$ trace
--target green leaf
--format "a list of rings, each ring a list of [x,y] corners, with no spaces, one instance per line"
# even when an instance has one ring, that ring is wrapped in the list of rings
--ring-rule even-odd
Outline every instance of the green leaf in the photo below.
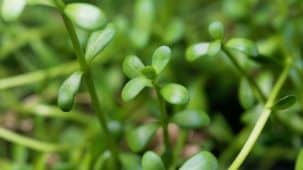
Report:
[[[214,56],[218,54],[220,52],[221,48],[221,40],[217,40],[215,41],[210,43],[209,45],[207,54],[210,56]]]
[[[158,75],[162,70],[163,72],[163,70],[170,60],[171,56],[171,49],[167,46],[160,46],[160,47],[156,49],[152,57],[152,66],[156,71]]]
[[[296,97],[292,95],[287,95],[289,96],[285,96],[280,99],[273,105],[272,109],[277,110],[283,110],[288,108],[294,104],[295,104],[296,100]]]
[[[188,160],[181,166],[180,170],[218,170],[218,163],[216,159],[211,153],[206,151],[202,151],[192,157]]]
[[[85,57],[88,63],[91,61],[110,43],[113,38],[115,34],[115,29],[113,25],[111,24],[110,23],[107,27],[102,30],[93,32],[89,37],[86,49]]]
[[[143,170],[165,170],[164,164],[163,163],[160,157],[155,153],[151,151],[146,152],[143,156],[142,161],[142,166]]]
[[[135,10],[134,23],[134,27],[131,33],[131,40],[135,47],[140,48],[144,47],[148,42],[150,37],[152,26],[153,21],[155,16],[155,12],[154,1],[152,0],[137,0],[136,2],[134,12]]]
[[[93,5],[91,5],[87,3],[70,3],[72,4],[68,4],[65,8],[65,12],[68,17],[78,26],[85,29],[90,30],[95,30],[100,28],[105,25],[106,21],[106,18],[104,13],[97,7]]]
[[[141,164],[140,159],[142,158],[137,155],[133,153],[120,153],[119,156],[121,164],[123,168],[123,170],[139,170],[143,169],[141,168]]]
[[[302,170],[303,168],[303,150],[302,147],[297,157],[296,161],[295,170]]]
[[[154,135],[159,126],[158,124],[154,123],[149,123],[135,129],[136,130],[130,131],[127,135],[127,141],[128,145],[132,151],[137,152],[139,152],[143,150],[147,145],[150,141]]]
[[[122,68],[123,66],[123,71],[129,78],[133,78],[139,76],[141,72],[141,71],[144,67],[144,65],[140,59],[139,57],[132,55],[127,56],[124,60],[123,64]]]
[[[218,21],[214,21],[216,22],[211,23],[209,26],[208,30],[210,34],[213,37],[211,38],[218,39],[223,39],[224,37],[224,27],[222,23]]]
[[[168,44],[174,43],[181,39],[185,31],[185,27],[184,24],[181,19],[177,18],[171,20],[169,24],[165,30],[163,34],[163,41],[166,43],[170,43]]]
[[[166,101],[172,104],[184,104],[188,103],[189,99],[189,95],[187,89],[183,86],[178,84],[172,83],[165,85],[161,90],[161,94]]]
[[[190,46],[190,47],[187,48],[186,53],[186,59],[189,61],[193,61],[199,58],[208,54],[209,43],[203,42],[202,43],[198,43]]]
[[[3,0],[1,6],[1,15],[4,21],[13,21],[17,19],[21,14],[26,4],[26,0]]]
[[[66,112],[71,110],[72,107],[74,102],[74,98],[80,87],[83,73],[79,71],[72,74],[72,75],[65,80],[59,89],[58,98],[58,104],[61,109]]]
[[[142,91],[144,87],[151,86],[151,81],[148,79],[144,77],[136,77],[138,78],[131,79],[124,87],[122,91],[122,98],[124,101],[128,101],[134,98]]]
[[[147,78],[151,80],[154,80],[156,78],[157,74],[155,69],[151,66],[147,66],[145,67],[141,70],[141,73]]]
[[[240,81],[239,91],[238,93],[239,101],[240,103],[243,108],[248,109],[252,108],[252,107],[255,103],[255,97],[253,92],[252,89],[249,84],[245,78],[241,78],[243,79]]]
[[[242,38],[232,38],[234,39],[230,39],[226,44],[226,46],[227,48],[237,50],[249,56],[254,57],[258,56],[258,52],[257,45],[253,42],[250,40]]]
[[[208,125],[210,121],[209,117],[208,116],[205,112],[200,111],[191,109],[187,110],[185,110],[177,113],[174,115],[172,119],[175,123],[184,128],[200,128]]]

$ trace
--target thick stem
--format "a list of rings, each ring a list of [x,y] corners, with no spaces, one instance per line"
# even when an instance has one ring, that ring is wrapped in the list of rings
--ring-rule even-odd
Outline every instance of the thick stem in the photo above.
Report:
[[[92,101],[92,104],[97,113],[98,118],[101,126],[103,129],[104,134],[106,137],[108,146],[111,153],[113,157],[113,165],[115,169],[119,169],[118,168],[117,166],[119,162],[118,153],[115,142],[111,134],[107,125],[107,123],[106,116],[102,113],[99,99],[97,94],[95,85],[94,84],[92,73],[87,63],[79,41],[76,34],[74,27],[72,23],[64,13],[64,2],[61,0],[55,0],[56,4],[59,9],[61,13],[67,30],[69,34],[76,54],[78,62],[79,62],[81,70],[85,73],[85,82],[88,89],[88,91]]]
[[[262,103],[264,104],[266,101],[266,97],[254,79],[250,76],[249,75],[245,70],[237,61],[235,57],[231,54],[229,50],[228,51],[224,45],[222,45],[222,49],[223,51],[233,64],[242,75],[243,76],[244,76],[253,89],[253,90],[261,102]]]
[[[276,99],[283,85],[287,78],[288,73],[290,68],[290,61],[287,61],[287,64],[280,76],[271,93],[265,105],[265,107],[258,119],[255,126],[252,131],[246,142],[239,153],[236,158],[232,163],[229,168],[229,170],[235,170],[239,169],[239,168],[248,155],[252,149],[257,140],[261,133],[272,111],[271,108],[273,106]]]
[[[169,136],[168,125],[169,123],[168,116],[166,108],[165,102],[160,93],[160,90],[158,86],[154,83],[154,87],[156,92],[159,104],[161,113],[161,124],[163,131],[163,137],[165,148],[165,152],[164,156],[165,158],[168,162],[165,161],[165,163],[169,163],[171,159],[172,153],[170,141]],[[165,165],[168,167],[169,167],[169,165]]]

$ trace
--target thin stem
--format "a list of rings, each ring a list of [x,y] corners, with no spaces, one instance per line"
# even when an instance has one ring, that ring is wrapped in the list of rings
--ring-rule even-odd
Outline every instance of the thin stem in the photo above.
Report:
[[[19,135],[4,128],[0,128],[0,138],[2,138],[4,139],[20,145],[25,146],[38,151],[45,152],[54,152],[63,151],[70,148],[64,145],[60,145],[48,143],[43,142],[27,137]]]
[[[74,27],[72,23],[65,14],[64,11],[64,2],[61,0],[55,0],[56,4],[59,9],[61,13],[67,30],[69,34],[76,54],[78,62],[79,62],[81,70],[85,73],[85,82],[92,101],[92,104],[97,113],[98,118],[101,126],[108,142],[107,143],[110,151],[113,157],[113,165],[115,169],[119,169],[116,167],[118,164],[118,151],[116,147],[115,141],[110,133],[107,123],[106,116],[102,113],[101,108],[101,107],[94,83],[92,73],[87,63],[79,41],[76,34]]]
[[[276,99],[283,85],[287,78],[288,73],[290,68],[290,61],[287,61],[287,65],[285,67],[282,72],[269,97],[262,112],[259,117],[248,139],[242,148],[240,152],[232,163],[229,168],[229,170],[237,170],[241,165],[248,155],[249,154],[261,133],[272,111],[271,107],[273,106]]]
[[[161,113],[161,124],[163,131],[163,137],[165,148],[165,156],[164,156],[166,160],[168,160],[169,163],[171,159],[171,146],[169,138],[168,125],[169,123],[168,116],[166,108],[165,102],[160,93],[160,90],[158,86],[154,82],[154,87],[156,92],[159,104]],[[168,165],[165,166],[169,167]],[[166,161],[165,161],[166,163],[168,162]]]
[[[247,79],[248,83],[250,84],[254,91],[257,96],[261,102],[261,103],[265,103],[266,101],[266,97],[254,79],[250,76],[249,75],[245,70],[237,61],[235,57],[231,54],[229,50],[228,51],[224,45],[222,45],[222,49],[223,51],[233,64],[242,75],[243,76]]]

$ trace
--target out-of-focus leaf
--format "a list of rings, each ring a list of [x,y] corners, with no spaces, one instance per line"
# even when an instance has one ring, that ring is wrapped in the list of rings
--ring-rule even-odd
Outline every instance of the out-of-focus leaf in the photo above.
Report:
[[[137,58],[139,57],[132,55],[130,55],[126,57],[123,62],[123,67],[122,65],[124,73],[130,78],[132,78],[136,77],[140,75],[141,71],[144,67],[144,65],[140,59],[141,58]]]
[[[192,157],[188,160],[181,166],[180,170],[218,170],[218,163],[216,159],[211,153],[206,151],[202,151]]]
[[[142,91],[144,87],[151,86],[151,81],[148,79],[144,77],[136,77],[138,78],[131,79],[124,87],[122,91],[122,98],[124,101],[128,101],[134,98]]]
[[[151,151],[146,152],[143,156],[142,161],[142,166],[143,170],[165,170],[164,164],[163,163],[160,157],[155,153]]]
[[[226,43],[226,47],[230,49],[237,50],[251,57],[255,57],[258,56],[258,50],[256,44],[250,40],[242,38],[232,38]]]
[[[297,157],[296,161],[295,170],[302,170],[303,168],[303,150],[302,147]]]
[[[85,29],[90,30],[95,30],[100,28],[105,25],[106,21],[106,18],[104,13],[97,7],[93,5],[86,3],[69,3],[65,8],[65,12],[68,17],[78,26]]]
[[[184,24],[181,19],[180,19],[176,18],[178,19],[173,19],[169,24],[167,28],[165,30],[163,40],[164,42],[169,44],[177,42],[183,35],[184,33]]]
[[[154,80],[156,78],[157,74],[155,69],[151,66],[147,66],[145,67],[141,70],[141,73],[147,78],[151,80]]]
[[[127,134],[127,141],[128,145],[132,151],[137,152],[139,152],[143,150],[147,145],[150,141],[154,135],[159,126],[158,124],[154,123],[150,123],[139,127],[131,131]]]
[[[216,22],[213,22],[209,25],[208,30],[210,34],[213,37],[211,38],[218,39],[223,39],[224,35],[224,27],[222,23],[218,21],[214,21]]]
[[[210,121],[210,120],[207,114],[204,112],[196,110],[190,109],[191,110],[186,110],[176,113],[172,118],[173,122],[174,122],[180,126],[184,128],[200,128],[208,125]]]
[[[141,170],[141,166],[140,157],[138,155],[130,153],[123,153],[121,154],[120,155],[120,160],[122,165],[122,169],[125,170]]]
[[[165,67],[168,63],[171,57],[171,51],[169,47],[167,46],[160,46],[160,47],[156,49],[152,57],[152,66],[156,71],[158,75]]]
[[[1,14],[2,18],[6,21],[13,21],[17,19],[21,14],[26,4],[26,0],[3,0],[1,6]]]
[[[207,54],[210,56],[214,56],[218,54],[220,52],[221,48],[221,40],[217,40],[215,41],[210,43],[209,45]]]
[[[210,43],[202,42],[204,43],[200,43],[194,44],[187,48],[186,53],[186,59],[189,61],[193,61],[208,54],[209,44]]]
[[[246,79],[242,78],[244,79],[241,79],[239,88],[238,97],[239,97],[239,101],[242,107],[246,109],[252,108],[253,104],[254,106],[255,101],[255,97],[251,87],[250,86]]]
[[[277,110],[284,110],[288,108],[294,104],[295,104],[296,100],[296,97],[292,95],[287,95],[289,96],[285,96],[280,99],[273,105],[272,109]]]

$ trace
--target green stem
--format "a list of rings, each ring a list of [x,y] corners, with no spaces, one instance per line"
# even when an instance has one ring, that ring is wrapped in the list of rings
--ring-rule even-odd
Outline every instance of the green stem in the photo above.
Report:
[[[92,104],[97,113],[98,118],[104,133],[106,137],[109,149],[113,157],[113,165],[115,169],[119,169],[116,167],[118,164],[118,151],[116,147],[115,141],[110,133],[107,123],[106,116],[102,113],[100,104],[95,85],[93,79],[92,73],[87,63],[79,41],[76,34],[74,27],[72,23],[65,14],[64,12],[64,8],[65,4],[62,0],[55,0],[56,4],[59,9],[61,13],[67,30],[69,34],[76,54],[78,62],[79,62],[81,70],[85,73],[85,82],[89,93],[91,98]]]
[[[245,70],[237,61],[235,57],[231,54],[229,50],[228,51],[224,45],[222,45],[222,49],[223,51],[233,64],[242,75],[243,76],[244,76],[253,89],[255,93],[261,102],[262,103],[264,104],[266,101],[266,97],[254,79],[250,76],[249,75]]]
[[[168,161],[163,161],[168,164],[171,160],[172,153],[171,146],[169,138],[168,124],[169,124],[168,116],[166,108],[165,102],[160,93],[160,90],[156,83],[154,83],[154,87],[156,92],[159,104],[161,113],[161,124],[163,131],[163,137],[165,148],[164,158]],[[169,167],[169,165],[165,165],[168,167]]]
[[[239,168],[248,155],[252,149],[252,148],[256,142],[262,131],[272,111],[272,107],[283,85],[287,78],[288,73],[290,69],[291,64],[290,60],[289,60],[286,65],[282,72],[269,97],[262,112],[259,117],[251,133],[246,142],[239,153],[236,158],[232,163],[229,168],[229,170],[235,170],[239,169]]]
[[[68,149],[68,147],[64,145],[59,145],[47,143],[35,140],[34,139],[19,135],[6,129],[2,128],[0,128],[0,138],[7,140],[20,145],[28,147],[32,149],[37,150],[43,152],[54,152],[63,151],[67,149]]]

